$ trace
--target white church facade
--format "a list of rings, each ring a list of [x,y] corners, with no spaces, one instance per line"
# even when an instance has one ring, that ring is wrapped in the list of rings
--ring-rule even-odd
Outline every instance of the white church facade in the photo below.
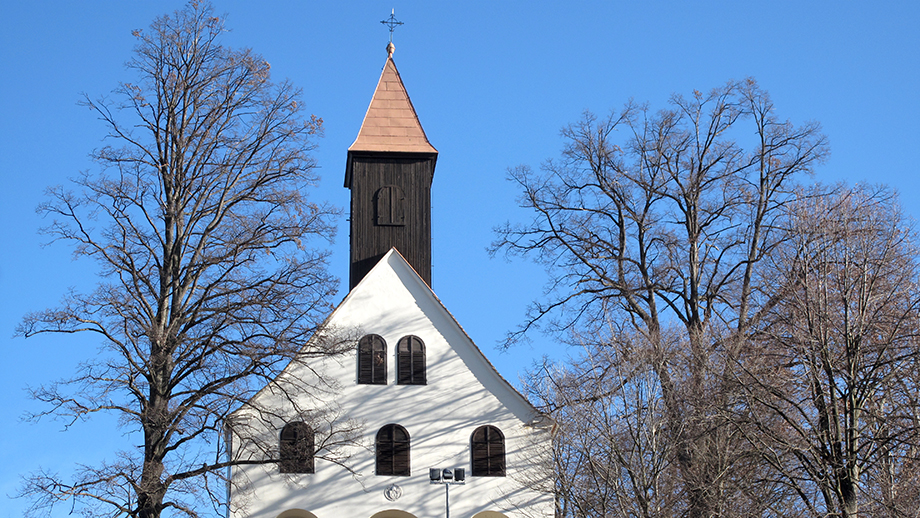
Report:
[[[435,295],[430,286],[430,188],[437,152],[428,142],[392,60],[392,48],[359,135],[349,150],[346,184],[352,191],[351,291],[328,318],[316,340],[340,340],[351,344],[344,354],[289,365],[277,380],[258,394],[250,406],[237,411],[229,427],[233,458],[254,462],[236,467],[231,474],[231,518],[413,518],[449,516],[466,518],[549,517],[553,515],[552,477],[548,457],[553,426],[512,386],[503,379]],[[266,455],[280,459],[279,463],[260,463]]]

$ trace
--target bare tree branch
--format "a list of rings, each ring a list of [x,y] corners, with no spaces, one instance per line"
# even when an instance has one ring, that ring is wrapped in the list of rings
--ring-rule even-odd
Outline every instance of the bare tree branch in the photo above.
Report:
[[[119,461],[80,469],[71,482],[45,471],[27,480],[22,493],[33,497],[35,511],[64,503],[91,515],[157,517],[168,507],[189,516],[224,499],[224,468],[234,462],[277,462],[276,445],[262,445],[263,458],[231,461],[226,455],[224,422],[231,411],[247,404],[254,391],[270,383],[287,364],[340,353],[352,345],[347,339],[313,338],[329,308],[336,284],[326,271],[326,253],[308,248],[311,238],[332,239],[337,209],[306,200],[307,189],[317,181],[310,152],[323,121],[315,116],[303,117],[300,92],[287,82],[271,83],[268,63],[249,50],[231,50],[219,44],[225,26],[209,5],[193,2],[184,9],[155,20],[148,31],[134,31],[138,42],[128,67],[136,76],[136,83],[122,83],[114,92],[115,101],[85,97],[82,104],[95,113],[107,128],[106,145],[92,153],[101,171],[79,175],[73,192],[57,186],[48,190],[49,201],[38,210],[53,220],[44,230],[51,240],[72,244],[75,255],[96,260],[101,280],[93,293],[69,293],[58,308],[29,313],[17,330],[25,338],[44,333],[95,333],[104,347],[99,356],[80,367],[76,377],[33,390],[33,395],[49,407],[34,416],[55,415],[69,424],[101,411],[118,414],[138,449],[119,453]],[[325,421],[314,411],[320,454],[341,463],[337,448],[352,438],[355,425],[342,418]],[[296,389],[323,391],[325,380],[298,380]],[[266,420],[276,409],[260,409]]]
[[[546,161],[538,174],[525,166],[512,170],[509,176],[522,188],[521,206],[532,210],[532,221],[500,227],[491,252],[529,256],[547,266],[550,278],[546,298],[535,303],[521,328],[509,336],[509,345],[537,326],[572,344],[588,336],[597,336],[590,342],[620,347],[619,332],[644,345],[643,357],[655,377],[663,420],[680,481],[672,484],[685,500],[687,517],[754,515],[774,504],[746,491],[754,474],[748,443],[729,418],[739,400],[733,371],[753,324],[775,301],[764,282],[763,262],[787,237],[777,225],[800,177],[808,174],[827,154],[827,143],[816,123],[797,127],[778,118],[769,96],[750,79],[730,82],[707,93],[696,91],[689,97],[673,95],[669,108],[655,113],[633,102],[603,119],[590,114],[563,129],[564,146],[561,159]],[[681,343],[676,353],[670,344]]]

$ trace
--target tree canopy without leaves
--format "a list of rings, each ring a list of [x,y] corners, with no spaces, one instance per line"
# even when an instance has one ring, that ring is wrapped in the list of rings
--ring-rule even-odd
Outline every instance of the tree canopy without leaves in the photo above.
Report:
[[[34,396],[50,406],[46,413],[74,422],[98,412],[114,413],[125,425],[135,447],[114,453],[114,459],[80,469],[71,481],[43,471],[28,479],[23,490],[38,511],[60,503],[78,506],[86,515],[156,517],[166,510],[193,517],[226,494],[221,478],[228,463],[223,428],[225,415],[247,402],[255,390],[270,382],[287,363],[339,352],[342,346],[334,340],[315,339],[306,345],[328,310],[334,284],[326,269],[326,253],[307,248],[311,239],[331,240],[336,209],[306,200],[305,190],[316,181],[310,150],[323,122],[314,116],[303,117],[299,92],[289,82],[272,83],[267,62],[249,50],[232,50],[219,44],[224,25],[208,5],[193,3],[182,10],[155,20],[148,31],[135,31],[137,46],[128,67],[137,82],[120,84],[112,97],[82,101],[107,126],[106,145],[93,153],[100,172],[82,174],[75,182],[77,189],[52,188],[40,212],[54,218],[44,232],[54,240],[72,244],[77,256],[92,258],[99,264],[100,284],[92,293],[68,293],[59,307],[26,315],[17,332],[25,337],[46,333],[92,333],[99,338],[104,350],[84,363],[75,377],[35,389]],[[317,438],[319,455],[334,448],[336,434],[329,430]],[[277,451],[265,458],[277,462]]]
[[[750,79],[686,97],[673,96],[669,108],[656,112],[632,103],[604,118],[589,114],[563,130],[564,146],[561,159],[547,161],[539,173],[525,166],[512,170],[511,179],[523,189],[522,205],[534,214],[531,222],[501,227],[492,251],[531,256],[546,265],[551,279],[546,300],[536,302],[523,327],[510,337],[512,342],[536,324],[570,342],[589,341],[588,346],[617,344],[616,334],[636,335],[660,389],[663,418],[680,475],[686,515],[696,517],[754,512],[738,501],[750,476],[738,468],[747,456],[743,440],[723,417],[736,401],[731,385],[733,366],[750,325],[775,302],[757,281],[762,262],[784,239],[778,223],[792,194],[797,178],[807,174],[828,153],[825,140],[817,124],[795,125],[778,117],[770,97]]]
[[[916,516],[919,508],[916,467],[920,461],[920,406],[918,402],[920,299],[916,239],[912,223],[904,216],[891,189],[859,186],[804,193],[790,207],[789,239],[774,253],[768,273],[779,300],[757,327],[742,362],[741,386],[748,392],[748,410],[740,421],[776,472],[777,480],[792,488],[813,516]]]
[[[803,187],[801,180],[828,152],[817,124],[797,126],[778,118],[768,95],[751,81],[731,82],[706,94],[672,98],[670,108],[656,113],[634,103],[604,119],[590,114],[562,130],[565,143],[561,159],[546,162],[539,173],[522,166],[510,174],[523,190],[522,203],[535,216],[528,223],[501,227],[493,251],[532,256],[546,265],[551,279],[546,298],[536,302],[522,327],[510,336],[510,344],[537,325],[582,351],[572,361],[539,367],[530,377],[527,394],[559,423],[554,449],[558,516],[688,516],[917,517],[920,456],[920,346],[920,274],[913,221],[903,215],[893,192],[885,187]]]
[[[528,377],[527,396],[554,419],[557,426],[553,438],[553,462],[557,516],[585,516],[661,518],[680,515],[681,498],[671,442],[667,440],[661,392],[657,378],[642,354],[642,349],[623,334],[615,347],[595,346],[584,349],[578,358],[565,365],[545,362]]]
[[[778,118],[769,96],[751,80],[729,83],[706,94],[695,91],[690,99],[674,95],[670,108],[656,113],[633,103],[603,119],[587,112],[582,120],[563,129],[564,146],[561,159],[547,161],[539,173],[524,165],[511,171],[511,179],[523,189],[522,205],[535,213],[530,223],[500,227],[492,251],[532,255],[551,269],[551,299],[536,305],[522,331],[552,314],[551,330],[565,330],[581,321],[594,321],[600,313],[614,311],[649,328],[659,327],[664,313],[697,335],[714,320],[730,328],[743,328],[751,317],[757,292],[751,281],[756,266],[777,242],[775,221],[793,189],[797,177],[807,174],[828,153],[825,139],[815,123],[799,127]]]

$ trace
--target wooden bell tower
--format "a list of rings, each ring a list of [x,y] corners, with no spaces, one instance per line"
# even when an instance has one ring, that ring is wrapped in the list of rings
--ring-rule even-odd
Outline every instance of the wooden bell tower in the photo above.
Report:
[[[351,190],[350,224],[350,289],[354,288],[387,251],[395,247],[430,286],[431,282],[431,225],[430,190],[438,152],[427,139],[392,58],[393,45],[389,43],[387,60],[356,140],[348,149],[345,186]]]

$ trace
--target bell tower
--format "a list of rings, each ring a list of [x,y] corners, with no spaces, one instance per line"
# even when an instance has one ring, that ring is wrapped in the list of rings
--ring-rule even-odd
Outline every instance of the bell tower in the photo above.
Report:
[[[395,247],[426,282],[431,285],[431,225],[430,190],[438,152],[429,142],[407,93],[392,57],[394,48],[392,42],[387,47],[388,57],[356,140],[348,149],[345,185],[351,191],[350,214],[350,289],[354,288],[387,251]]]

